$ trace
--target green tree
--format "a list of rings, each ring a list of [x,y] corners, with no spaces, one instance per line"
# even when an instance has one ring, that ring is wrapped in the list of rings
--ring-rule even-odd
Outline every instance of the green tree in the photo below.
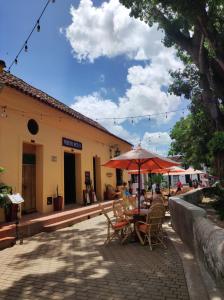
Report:
[[[175,72],[171,73],[175,80],[175,85],[172,86],[172,92],[178,95],[184,94],[187,98],[191,98],[194,102],[192,108],[193,109],[200,103],[200,111],[192,115],[193,121],[190,121],[192,130],[188,131],[190,135],[196,130],[202,127],[197,121],[195,127],[191,122],[196,121],[195,116],[202,114],[205,121],[209,118],[209,132],[224,131],[224,115],[223,111],[224,99],[224,53],[223,49],[224,45],[224,7],[223,0],[180,0],[176,1],[170,0],[120,0],[127,8],[131,8],[131,15],[144,21],[150,26],[157,23],[159,28],[165,32],[164,45],[168,47],[174,46],[177,50],[177,54],[186,66],[184,71]],[[218,171],[220,176],[224,177],[224,169],[221,164],[224,160],[224,148],[214,153],[216,162],[215,165],[220,167]],[[208,150],[207,140],[199,142],[197,138],[196,145],[191,146],[197,148],[201,145],[207,145],[204,149]],[[191,156],[203,150],[197,151],[193,151]],[[207,124],[204,124],[205,130],[207,130]],[[205,134],[200,138],[206,138]],[[189,137],[186,132],[184,135]],[[180,127],[179,123],[176,127]],[[191,142],[195,143],[195,139]]]

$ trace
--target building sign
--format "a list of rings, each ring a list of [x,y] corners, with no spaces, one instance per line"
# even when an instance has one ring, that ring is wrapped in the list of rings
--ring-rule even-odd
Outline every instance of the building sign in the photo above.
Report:
[[[68,147],[80,150],[82,150],[82,143],[81,143],[77,141],[76,141],[66,138],[63,137],[62,140],[62,145]]]

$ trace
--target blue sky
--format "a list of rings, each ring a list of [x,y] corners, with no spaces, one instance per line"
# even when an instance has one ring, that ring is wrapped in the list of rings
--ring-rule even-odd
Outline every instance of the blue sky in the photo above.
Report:
[[[183,66],[175,57],[175,51],[164,47],[161,42],[163,35],[155,26],[151,28],[138,20],[131,19],[128,14],[128,10],[121,6],[117,0],[111,0],[106,2],[86,0],[77,1],[67,0],[61,1],[57,0],[49,5],[40,23],[41,29],[39,33],[34,32],[28,44],[28,53],[23,51],[18,60],[18,64],[12,67],[11,72],[31,84],[79,111],[100,122],[111,131],[135,144],[141,140],[144,147],[165,154],[168,148],[170,141],[168,133],[177,120],[184,115],[182,111],[165,116],[167,111],[180,110],[187,106],[187,101],[174,96],[167,95],[166,90],[170,82],[169,69],[177,69]],[[8,0],[1,3],[0,18],[0,57],[9,66],[33,26],[47,0]],[[139,115],[152,115],[162,113],[164,115],[149,118],[122,120],[106,120],[102,118],[127,117]]]

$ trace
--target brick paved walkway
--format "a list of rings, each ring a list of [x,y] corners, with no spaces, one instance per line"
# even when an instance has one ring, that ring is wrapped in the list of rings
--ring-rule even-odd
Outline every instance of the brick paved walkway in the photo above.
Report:
[[[15,299],[76,299],[80,300],[93,299],[119,299],[142,299],[159,300],[179,299],[184,300],[189,298],[182,265],[178,255],[171,242],[167,240],[168,250],[157,247],[151,253],[147,246],[144,247],[137,243],[130,243],[126,245],[121,245],[116,241],[105,247],[103,243],[105,236],[105,222],[104,215],[96,218],[89,220],[50,234],[42,233],[25,240],[23,245],[18,245],[0,252],[0,299],[10,300]]]

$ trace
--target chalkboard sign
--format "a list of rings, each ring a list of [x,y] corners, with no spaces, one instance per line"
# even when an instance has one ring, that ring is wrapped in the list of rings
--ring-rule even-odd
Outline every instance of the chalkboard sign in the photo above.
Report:
[[[63,137],[62,140],[62,145],[70,148],[79,149],[77,150],[82,150],[82,143],[77,141],[66,138]]]

